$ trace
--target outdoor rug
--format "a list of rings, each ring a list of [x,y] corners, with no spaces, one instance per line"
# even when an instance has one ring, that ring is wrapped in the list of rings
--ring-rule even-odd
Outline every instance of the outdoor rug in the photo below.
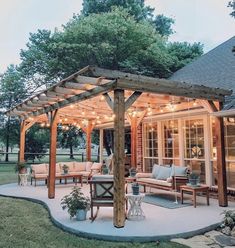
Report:
[[[170,209],[182,208],[183,207],[191,206],[193,204],[187,203],[182,204],[178,196],[178,204],[175,203],[175,196],[173,195],[151,193],[147,194],[147,192],[144,198],[143,202],[154,205]]]

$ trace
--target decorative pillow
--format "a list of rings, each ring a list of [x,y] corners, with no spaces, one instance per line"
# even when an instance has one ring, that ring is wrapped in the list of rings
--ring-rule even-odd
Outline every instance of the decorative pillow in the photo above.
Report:
[[[93,163],[91,167],[91,170],[100,170],[102,166],[102,163]]]
[[[159,174],[160,166],[161,165],[154,164],[152,170],[152,178],[157,178],[158,172]]]
[[[187,172],[187,167],[179,166],[172,165],[171,176],[186,176]]]
[[[89,161],[87,163],[86,161],[86,166],[85,170],[88,171],[90,171],[93,163]]]
[[[74,172],[86,171],[86,162],[74,162]]]
[[[161,180],[167,180],[167,178],[169,178],[171,174],[171,169],[170,167],[160,166],[160,169],[157,175],[156,179]]]
[[[46,164],[39,164],[37,165],[32,165],[32,170],[33,170],[35,174],[47,174],[48,170],[48,165]]]
[[[166,179],[167,183],[172,183],[172,177],[168,177],[170,178],[167,178],[167,181]]]

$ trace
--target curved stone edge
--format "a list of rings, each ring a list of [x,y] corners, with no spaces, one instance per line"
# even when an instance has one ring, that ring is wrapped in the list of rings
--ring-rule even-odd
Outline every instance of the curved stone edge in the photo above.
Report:
[[[142,237],[138,236],[133,236],[129,237],[121,236],[105,235],[83,232],[80,231],[64,225],[53,217],[50,209],[46,203],[44,201],[28,197],[15,196],[9,195],[0,194],[1,197],[26,200],[35,203],[42,205],[48,212],[51,220],[54,225],[59,228],[68,233],[84,238],[101,240],[105,241],[122,242],[138,242],[142,243],[144,242],[165,241],[170,241],[171,239],[180,238],[190,238],[197,235],[203,234],[206,232],[213,230],[218,227],[221,223],[221,222],[216,223],[204,228],[198,229],[193,231],[176,234],[155,236]]]

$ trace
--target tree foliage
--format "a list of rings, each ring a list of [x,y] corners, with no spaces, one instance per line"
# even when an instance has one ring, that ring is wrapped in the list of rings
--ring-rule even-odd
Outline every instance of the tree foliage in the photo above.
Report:
[[[232,12],[230,14],[234,19],[235,17],[235,0],[231,0],[233,1],[229,1],[228,6],[228,7],[232,8]]]

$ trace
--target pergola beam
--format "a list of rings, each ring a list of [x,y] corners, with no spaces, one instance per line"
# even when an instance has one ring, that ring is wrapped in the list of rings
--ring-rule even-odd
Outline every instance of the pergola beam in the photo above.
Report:
[[[95,67],[89,67],[93,75],[98,77],[101,76],[112,79],[117,79],[117,88],[138,91],[143,92],[147,92],[163,94],[188,97],[200,99],[213,100],[223,102],[224,100],[224,95],[232,95],[232,90],[227,90],[216,88],[212,88],[201,85],[194,85],[187,83],[178,82],[164,79],[153,78],[140,75],[136,75],[113,70],[111,70]]]
[[[126,112],[139,97],[142,93],[142,92],[135,91],[125,102],[125,110]]]
[[[71,97],[61,101],[53,104],[49,106],[39,110],[33,112],[28,114],[28,118],[30,116],[37,116],[54,110],[57,109],[64,107],[76,102],[80,102],[91,98],[103,93],[107,92],[115,88],[116,82],[116,80],[114,80],[106,84],[98,86],[90,90]]]

